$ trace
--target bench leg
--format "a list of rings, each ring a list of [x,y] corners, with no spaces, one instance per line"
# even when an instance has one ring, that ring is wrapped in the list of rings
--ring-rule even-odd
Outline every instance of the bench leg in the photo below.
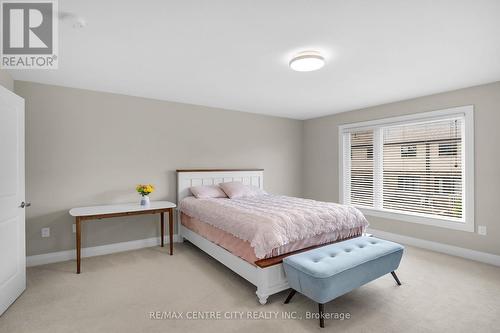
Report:
[[[397,284],[397,285],[401,285],[401,283],[396,274],[393,270],[391,273]]]
[[[284,304],[288,304],[291,300],[295,294],[296,292],[296,290],[292,289],[291,290],[284,303]]]
[[[319,317],[320,327],[323,328],[324,328],[324,304],[318,303],[319,307]]]

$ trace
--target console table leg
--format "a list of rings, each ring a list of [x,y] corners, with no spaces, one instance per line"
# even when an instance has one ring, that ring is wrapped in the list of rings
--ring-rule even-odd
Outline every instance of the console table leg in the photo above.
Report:
[[[162,212],[160,213],[161,227],[161,247],[164,247],[164,233],[165,235],[164,230],[164,212]]]
[[[169,239],[170,255],[173,255],[173,222],[174,224],[173,215],[173,210],[171,207],[169,210]]]
[[[76,246],[77,266],[77,274],[80,274],[81,260],[81,222],[79,217],[76,217]]]

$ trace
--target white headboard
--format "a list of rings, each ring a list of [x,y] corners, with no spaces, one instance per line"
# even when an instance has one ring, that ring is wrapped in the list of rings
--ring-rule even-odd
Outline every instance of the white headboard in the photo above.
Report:
[[[238,181],[247,184],[259,187],[263,190],[263,169],[219,169],[215,170],[177,170],[177,205],[184,198],[191,195],[189,188],[193,186],[217,184],[227,182]]]
[[[263,184],[263,177],[264,169],[215,169],[213,170],[177,170],[177,205],[179,208],[180,201],[184,198],[192,195],[189,188],[193,186],[217,184],[227,182],[237,181],[264,189]],[[180,214],[177,214],[178,218],[177,220],[180,224]]]

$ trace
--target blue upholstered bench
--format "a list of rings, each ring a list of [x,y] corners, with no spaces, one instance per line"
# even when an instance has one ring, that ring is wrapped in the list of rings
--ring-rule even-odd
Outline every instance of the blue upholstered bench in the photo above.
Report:
[[[324,304],[336,298],[386,274],[391,273],[397,284],[402,285],[394,272],[398,267],[402,257],[404,247],[395,243],[371,237],[363,236],[332,244],[290,256],[283,259],[283,265],[289,284],[292,289],[284,304],[288,304],[296,291],[310,298],[319,304],[320,327],[324,327]]]

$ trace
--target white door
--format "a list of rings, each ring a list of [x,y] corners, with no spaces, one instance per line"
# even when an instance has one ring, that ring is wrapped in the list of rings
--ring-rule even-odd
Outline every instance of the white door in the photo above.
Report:
[[[25,289],[26,285],[25,230],[25,196],[24,141],[24,100],[0,85],[0,315],[14,302]]]

